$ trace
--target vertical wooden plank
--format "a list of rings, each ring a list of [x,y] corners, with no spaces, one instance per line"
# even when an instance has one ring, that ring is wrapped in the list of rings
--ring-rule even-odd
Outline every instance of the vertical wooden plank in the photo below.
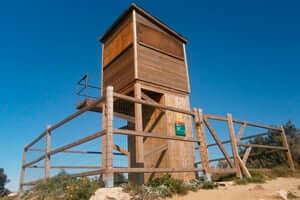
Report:
[[[103,70],[104,66],[103,59],[104,45],[104,44],[101,45],[102,49],[101,60],[102,58],[101,62],[101,66],[102,64],[101,69],[101,92],[100,90],[101,96],[103,96],[103,89],[104,91],[103,84],[104,86],[103,81],[104,83],[103,78]]]
[[[208,153],[205,136],[205,132],[203,118],[203,113],[201,109],[199,109],[193,108],[193,112],[195,113],[194,119],[195,123],[195,127],[197,135],[197,137],[199,140],[199,150],[202,166],[202,167],[204,170],[204,172],[208,179],[209,179],[209,168],[210,170],[209,162]]]
[[[45,155],[46,153],[45,160],[45,179],[48,179],[50,176],[50,155],[47,154],[51,151],[51,134],[50,130],[51,126],[49,124],[46,128],[46,150]]]
[[[190,82],[189,75],[188,66],[186,52],[185,44],[183,43],[184,58],[185,65],[186,75],[187,80],[188,84],[187,82],[188,88],[188,92],[191,92],[190,87]]]
[[[24,165],[26,164],[27,154],[27,150],[28,149],[24,148],[22,162],[21,171],[20,180],[19,187],[19,191],[21,192],[23,191],[23,187],[25,174],[25,169]]]
[[[237,146],[236,140],[234,127],[232,119],[232,115],[231,114],[227,114],[227,119],[229,131],[231,143],[232,150],[236,172],[237,177],[242,178],[242,175],[240,167],[238,158],[239,156]]]
[[[289,146],[286,136],[286,134],[283,126],[281,126],[281,137],[283,144],[283,146],[287,148],[286,154],[286,158],[287,156],[289,166],[292,171],[295,171],[295,168],[291,152]]]
[[[101,158],[101,168],[106,169],[106,159],[107,159],[106,157],[107,153],[106,148],[107,144],[106,146],[107,137],[106,134],[101,137],[101,146],[102,150],[100,151],[102,151]],[[107,130],[107,114],[106,103],[103,103],[102,106],[102,128],[103,130]],[[103,174],[103,182],[105,179],[105,174]]]
[[[105,177],[104,184],[105,182],[105,187],[112,187],[114,186],[113,173],[113,147],[113,88],[112,86],[108,86],[106,90],[106,106],[107,110],[106,128],[107,132],[106,133],[106,166]]]
[[[139,136],[137,136],[135,141],[136,145],[136,164],[138,168],[143,168],[144,166],[144,154],[143,137]],[[135,130],[138,131],[143,131],[142,109],[142,105],[137,103],[135,103]],[[134,86],[134,94],[135,98],[140,99],[142,98],[142,94],[141,87],[140,83],[135,83]],[[136,177],[137,184],[143,184],[144,182],[144,175],[142,174],[137,174],[137,179]]]
[[[137,29],[136,16],[136,12],[137,11],[133,10],[133,15],[132,13],[133,19],[133,43],[134,59],[134,78],[137,79],[138,77],[138,59],[137,42]]]

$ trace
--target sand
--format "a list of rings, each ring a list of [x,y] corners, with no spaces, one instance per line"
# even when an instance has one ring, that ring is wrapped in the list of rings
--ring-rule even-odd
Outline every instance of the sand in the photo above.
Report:
[[[167,200],[276,200],[280,199],[277,191],[284,190],[290,192],[298,197],[300,197],[300,190],[297,188],[300,184],[300,179],[294,178],[276,178],[278,179],[270,180],[263,184],[236,185],[229,186],[225,187],[219,187],[218,189],[210,190],[200,190],[197,192],[190,192],[184,196],[174,196]],[[300,199],[300,198],[296,198],[296,199]]]

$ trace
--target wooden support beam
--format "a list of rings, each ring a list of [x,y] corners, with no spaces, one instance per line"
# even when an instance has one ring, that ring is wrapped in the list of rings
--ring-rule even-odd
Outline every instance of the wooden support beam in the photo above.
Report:
[[[236,141],[238,144],[240,142],[241,138],[243,135],[245,131],[247,124],[248,123],[244,123],[241,127],[237,136]]]
[[[24,166],[26,163],[27,154],[27,150],[28,149],[24,148],[22,161],[21,172],[19,186],[19,191],[23,192],[21,191],[23,191],[23,186],[24,182],[25,172],[26,168]]]
[[[46,129],[46,141],[45,162],[45,179],[51,178],[50,177],[50,157],[49,153],[51,150],[51,134],[50,130],[51,126],[49,124]]]
[[[144,150],[143,137],[139,136],[138,136],[136,137],[135,138],[135,148],[136,146],[135,153],[135,160],[136,162],[134,167],[143,168],[144,168]],[[138,131],[143,131],[143,121],[142,104],[134,103],[135,123],[135,130]],[[141,100],[142,96],[142,92],[141,85],[140,83],[135,83],[134,86],[134,97],[137,99]],[[144,182],[144,176],[143,174],[139,174],[137,175],[136,176],[136,184],[143,184]]]
[[[115,116],[119,118],[127,120],[128,122],[135,123],[135,117],[133,117],[129,115],[124,114],[122,113],[114,112],[114,116]]]
[[[231,160],[225,149],[222,144],[222,143],[211,125],[208,120],[204,116],[204,121],[209,131],[213,137],[218,146],[223,154],[228,163],[231,168],[234,168],[234,165]]]
[[[242,178],[242,175],[238,158],[239,156],[237,146],[235,132],[233,123],[232,119],[232,115],[228,113],[227,116],[227,118],[229,133],[231,141],[231,143],[232,153],[236,170],[236,173],[237,177]]]
[[[164,144],[160,146],[148,152],[147,152],[144,154],[145,158],[156,153],[158,153],[164,151],[168,149],[168,144]]]
[[[271,149],[275,149],[284,151],[288,151],[288,148],[279,146],[271,146],[267,145],[251,144],[245,144],[239,143],[236,145],[241,146],[247,147],[260,148]]]
[[[157,104],[157,102],[143,92],[140,93],[143,95],[141,95],[144,100],[149,102],[152,103]],[[161,108],[157,108],[164,113],[165,113],[165,110]]]
[[[130,153],[126,150],[119,146],[115,144],[113,145],[113,149],[114,149],[120,152],[124,155],[130,156],[129,155]]]
[[[171,173],[188,172],[194,172],[203,171],[203,169],[199,168],[115,168],[114,167],[113,172],[118,173],[168,173],[166,172]]]
[[[50,168],[57,169],[99,169],[102,167],[96,166],[50,166]],[[41,166],[36,165],[32,166],[27,168],[45,168],[45,166]]]
[[[138,104],[141,104],[151,106],[156,108],[160,108],[165,110],[174,111],[172,112],[177,112],[193,116],[193,112],[188,110],[178,108],[170,106],[163,105],[158,103],[151,103],[147,101],[124,95],[118,93],[114,93],[114,97],[125,100],[130,102],[134,102]]]
[[[244,155],[243,156],[243,160],[242,160],[245,165],[246,165],[247,161],[252,149],[252,147],[248,147],[246,150]]]
[[[198,141],[200,156],[202,162],[202,166],[204,170],[205,174],[209,174],[210,167],[209,164],[208,160],[209,160],[208,156],[208,152],[206,143],[205,130],[203,119],[203,113],[201,109],[198,109],[198,111],[195,107],[193,110],[194,114],[195,127],[198,140]]]
[[[105,176],[104,180],[105,186],[109,188],[114,186],[114,182],[113,173],[110,172],[110,171],[113,167],[113,157],[112,159],[113,153],[113,114],[114,110],[113,105],[113,88],[112,86],[108,86],[106,89],[106,126],[107,130],[106,137],[106,157]]]
[[[248,170],[245,164],[244,163],[241,159],[239,155],[237,155],[238,163],[240,166],[243,172],[246,177],[251,178],[251,175]]]
[[[295,168],[291,152],[289,146],[286,136],[285,131],[283,126],[281,126],[281,137],[283,145],[287,150],[286,153],[286,155],[290,169],[293,171],[295,171]]]
[[[165,135],[157,133],[150,133],[138,131],[127,130],[121,129],[114,129],[114,133],[116,134],[129,135],[137,136],[150,137],[163,139],[174,140],[189,142],[198,142],[198,139],[190,138],[190,137],[172,136]]]

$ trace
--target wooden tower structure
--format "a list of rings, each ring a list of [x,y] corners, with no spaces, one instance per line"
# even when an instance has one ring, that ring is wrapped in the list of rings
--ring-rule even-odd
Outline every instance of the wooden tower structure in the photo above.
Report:
[[[117,20],[101,38],[102,46],[102,82],[101,86],[104,93],[107,86],[113,86],[116,92],[137,98],[159,103],[165,105],[190,110],[189,96],[190,92],[190,87],[185,49],[186,39],[155,17],[133,3]],[[192,143],[186,143],[179,141],[170,141],[154,138],[146,138],[129,136],[128,143],[130,155],[130,167],[163,168],[192,168],[194,165],[194,147]],[[130,105],[126,102],[115,102],[116,111],[124,115],[134,117],[134,121],[128,121],[128,127],[140,131],[170,135],[179,135],[192,137],[192,128],[190,116],[185,116],[178,113],[156,109],[138,104],[134,105]],[[129,180],[140,183],[153,178],[156,174],[147,174],[145,175],[130,175]],[[190,179],[194,177],[194,173],[179,173],[175,175],[177,178],[186,179]]]

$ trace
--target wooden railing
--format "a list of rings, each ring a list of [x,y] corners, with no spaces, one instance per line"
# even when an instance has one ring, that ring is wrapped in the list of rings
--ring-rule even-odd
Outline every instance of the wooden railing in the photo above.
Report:
[[[113,187],[113,173],[162,173],[197,172],[202,171],[208,179],[211,174],[218,173],[235,173],[239,177],[246,176],[250,177],[251,175],[246,167],[246,163],[252,148],[262,148],[283,151],[286,153],[287,158],[290,168],[294,170],[294,166],[291,154],[283,127],[278,128],[236,119],[233,119],[231,114],[227,114],[226,117],[204,114],[201,109],[186,110],[160,104],[145,98],[144,100],[128,96],[114,92],[112,87],[107,87],[106,92],[104,96],[96,100],[91,104],[85,107],[52,126],[48,126],[45,131],[30,143],[24,147],[23,156],[22,167],[20,179],[20,190],[22,190],[24,185],[33,185],[39,181],[24,182],[24,176],[27,168],[45,168],[45,179],[50,178],[50,168],[56,168],[95,169],[95,170],[70,175],[73,177],[78,177],[105,174],[103,176],[106,187]],[[201,161],[196,163],[195,167],[191,168],[132,168],[129,166],[126,168],[113,167],[113,155],[125,155],[130,156],[130,152],[113,143],[113,134],[118,134],[130,136],[156,138],[168,140],[197,143]],[[171,136],[161,133],[155,133],[145,132],[137,129],[133,130],[116,128],[113,127],[113,121],[114,117],[120,117],[120,113],[114,112],[114,101],[121,100],[131,103],[150,106],[156,108],[166,111],[170,111],[191,116],[194,121],[196,133],[196,138],[177,136]],[[102,112],[103,118],[103,130],[99,131],[81,139],[55,149],[51,149],[51,136],[56,129],[84,113],[99,105],[103,108]],[[51,156],[58,153],[102,154],[102,166],[51,166]],[[263,128],[281,134],[281,138],[283,143],[282,147],[253,144],[243,144],[241,141],[256,137],[267,135],[269,132],[243,137],[244,131],[249,126]],[[77,150],[71,150],[69,149],[100,137],[102,137],[102,150],[97,152]],[[229,140],[221,141],[209,120],[215,120],[227,122],[229,133]],[[220,158],[209,160],[208,147],[217,146],[221,151],[225,158]],[[227,169],[217,169],[211,167],[210,162],[219,161],[226,160],[231,168]],[[28,151],[34,151],[45,152],[43,155],[31,161],[27,162],[26,158]],[[45,148],[37,149],[32,146],[45,137],[46,143]],[[206,138],[205,127],[208,129],[215,143],[211,144],[206,144]],[[222,144],[231,144],[232,157],[231,157]],[[246,147],[247,148],[243,156],[239,155],[238,146]],[[237,135],[235,132],[234,123],[242,125]],[[45,161],[45,166],[34,165],[43,160]],[[197,168],[197,164],[201,164],[203,168]],[[121,118],[128,118],[124,114]],[[113,152],[116,149],[119,153]],[[129,116],[131,122],[133,118]]]

